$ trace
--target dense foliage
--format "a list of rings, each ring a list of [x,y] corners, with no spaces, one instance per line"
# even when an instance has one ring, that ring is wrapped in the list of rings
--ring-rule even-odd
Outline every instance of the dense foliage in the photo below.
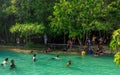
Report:
[[[65,34],[69,34],[69,37],[77,36],[81,36],[79,37],[82,38],[84,34],[90,32],[90,31],[95,29],[96,27],[98,30],[102,30],[107,29],[107,26],[98,20],[98,19],[102,12],[102,6],[104,5],[103,0],[85,0],[87,1],[81,0],[60,0],[60,3],[58,3],[54,6],[54,10],[52,19],[51,26],[54,27],[55,31],[64,32]]]
[[[110,43],[110,47],[112,50],[116,50],[116,48],[118,52],[114,55],[114,62],[118,65],[120,65],[120,48],[119,50],[120,46],[120,29],[116,30],[113,32],[112,39]]]
[[[114,56],[114,62],[118,65],[120,65],[120,52],[117,52]]]
[[[52,14],[54,4],[59,1],[53,0],[0,0],[0,35],[1,33],[0,39],[4,39],[5,41],[9,42],[14,40],[16,36],[20,34],[20,36],[22,35],[26,35],[27,30],[30,28],[31,28],[32,30],[32,34],[36,34],[40,33],[41,35],[41,32],[48,33],[49,27],[49,23],[50,21],[48,20],[48,16]],[[20,29],[21,27],[25,29],[24,27],[26,27],[26,32],[25,30],[21,32],[22,31],[19,31],[18,25],[20,25]],[[18,33],[16,34],[11,35],[11,30],[13,34],[13,32]],[[41,30],[41,24],[43,28],[44,27],[45,28]],[[31,26],[31,25],[35,25],[34,26],[32,29]],[[37,29],[34,28],[36,27]],[[13,38],[11,39],[8,38]],[[28,33],[27,35],[29,35]]]
[[[120,29],[117,29],[119,30],[115,30],[113,33],[112,38],[110,45],[111,49],[113,50],[118,49],[116,48],[120,46]]]
[[[119,28],[120,28],[120,5],[120,0],[0,0],[0,34],[1,34],[0,38],[3,39],[8,42],[13,41],[13,37],[14,39],[16,36],[16,34],[19,35],[29,36],[29,35],[38,34],[36,35],[45,34],[49,35],[53,34],[54,36],[51,37],[62,35],[67,35],[70,37],[76,36],[77,37],[80,39],[84,37],[93,31],[98,31],[102,34],[103,31],[108,35],[112,34],[112,30],[113,31]],[[15,33],[17,33],[15,34],[10,35],[12,34],[9,32]],[[30,31],[30,33],[28,34],[27,33]],[[21,29],[19,29],[19,25]]]
[[[69,34],[69,37],[74,37],[74,36],[78,37],[78,39],[84,38],[86,34],[90,34],[91,31],[103,31],[107,33],[105,34],[112,33],[109,31],[113,31],[117,26],[118,28],[120,27],[119,22],[120,17],[117,16],[120,15],[120,7],[119,9],[120,0],[108,1],[110,0],[60,0],[60,2],[55,4],[53,14],[53,16],[50,16],[51,22],[51,28],[54,29],[52,30],[58,34],[62,33],[67,34]],[[114,16],[114,21],[113,19]],[[102,36],[103,38],[103,35]]]
[[[29,36],[35,34],[43,34],[44,32],[45,27],[44,26],[43,24],[38,25],[36,22],[36,24],[34,23],[35,24],[28,23],[20,24],[16,23],[16,25],[14,25],[10,28],[10,32],[20,34],[18,35],[25,36]]]

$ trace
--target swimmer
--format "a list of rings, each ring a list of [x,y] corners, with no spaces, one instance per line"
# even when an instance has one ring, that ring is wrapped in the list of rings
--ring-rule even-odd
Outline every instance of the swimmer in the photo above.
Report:
[[[10,69],[12,69],[16,67],[15,63],[14,65],[14,60],[11,60]]]
[[[36,59],[36,54],[34,54],[33,56],[33,60],[35,63]]]
[[[99,55],[97,52],[93,55],[96,57],[100,56]]]
[[[86,52],[83,50],[81,53],[82,56],[85,56]]]
[[[8,58],[4,58],[6,59],[2,62],[1,66],[5,66],[7,64],[8,60]]]
[[[55,56],[57,57],[51,58],[54,59],[60,59],[59,55]]]
[[[70,59],[66,65],[66,67],[68,67],[72,64]]]

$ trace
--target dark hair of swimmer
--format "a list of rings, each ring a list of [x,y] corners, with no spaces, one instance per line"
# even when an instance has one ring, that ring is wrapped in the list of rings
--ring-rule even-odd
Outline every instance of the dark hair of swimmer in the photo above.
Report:
[[[36,55],[37,54],[32,55],[35,57]]]
[[[56,56],[59,57],[59,55]]]
[[[69,65],[71,65],[71,60],[68,61]]]
[[[16,67],[14,63],[14,60],[11,60],[10,70],[11,69],[12,69]]]
[[[8,58],[6,58],[5,61],[8,61]]]

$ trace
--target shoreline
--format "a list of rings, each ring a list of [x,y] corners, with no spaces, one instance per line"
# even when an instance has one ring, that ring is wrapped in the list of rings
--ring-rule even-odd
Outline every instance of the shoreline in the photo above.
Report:
[[[0,46],[0,50],[13,51],[13,52],[24,53],[28,53],[34,49],[26,49],[21,46]],[[37,50],[36,49],[36,51],[37,51]]]
[[[38,49],[40,50],[36,49],[26,49],[21,46],[0,46],[0,50],[4,50],[9,51],[20,53],[31,53],[32,50],[34,54],[35,52],[36,54],[41,53],[45,53],[45,49]],[[76,51],[66,51],[54,50],[56,51],[49,52],[47,53],[54,54],[70,54],[75,55],[76,54],[80,54],[80,52]]]
[[[22,53],[31,53],[32,50],[34,54],[35,52],[36,54],[41,53],[45,53],[46,48],[43,48],[39,49],[41,48],[36,49],[32,48],[30,49],[26,49],[22,46],[12,46],[0,45],[0,50],[13,51],[13,52]],[[77,54],[81,54],[81,51],[76,51],[78,50],[73,51],[69,50],[68,51],[64,51],[60,50],[62,51],[56,49],[56,50],[51,51],[53,52],[47,52],[50,54],[69,54],[73,55]],[[104,54],[114,54],[118,51],[113,51],[106,48],[104,48],[108,50],[104,50]]]

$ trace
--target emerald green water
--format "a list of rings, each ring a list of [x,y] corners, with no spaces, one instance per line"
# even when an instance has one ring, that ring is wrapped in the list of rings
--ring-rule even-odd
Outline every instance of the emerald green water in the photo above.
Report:
[[[115,65],[115,63],[113,61],[113,56],[111,55],[104,55],[97,57],[92,56],[92,55],[90,56],[88,55],[84,57],[82,57],[79,55],[60,55],[60,58],[62,59],[57,60],[53,60],[50,58],[57,56],[53,54],[37,54],[37,60],[34,64],[32,60],[33,55],[31,54],[26,54],[10,52],[2,50],[0,50],[0,61],[1,63],[4,59],[4,58],[8,57],[9,59],[8,63],[5,67],[1,66],[0,67],[0,75],[119,75],[120,73],[120,67]],[[16,68],[17,69],[10,70],[9,68],[10,64],[10,60],[13,59],[15,60]],[[70,59],[72,61],[72,65],[69,67],[67,67],[65,66],[67,62]]]

